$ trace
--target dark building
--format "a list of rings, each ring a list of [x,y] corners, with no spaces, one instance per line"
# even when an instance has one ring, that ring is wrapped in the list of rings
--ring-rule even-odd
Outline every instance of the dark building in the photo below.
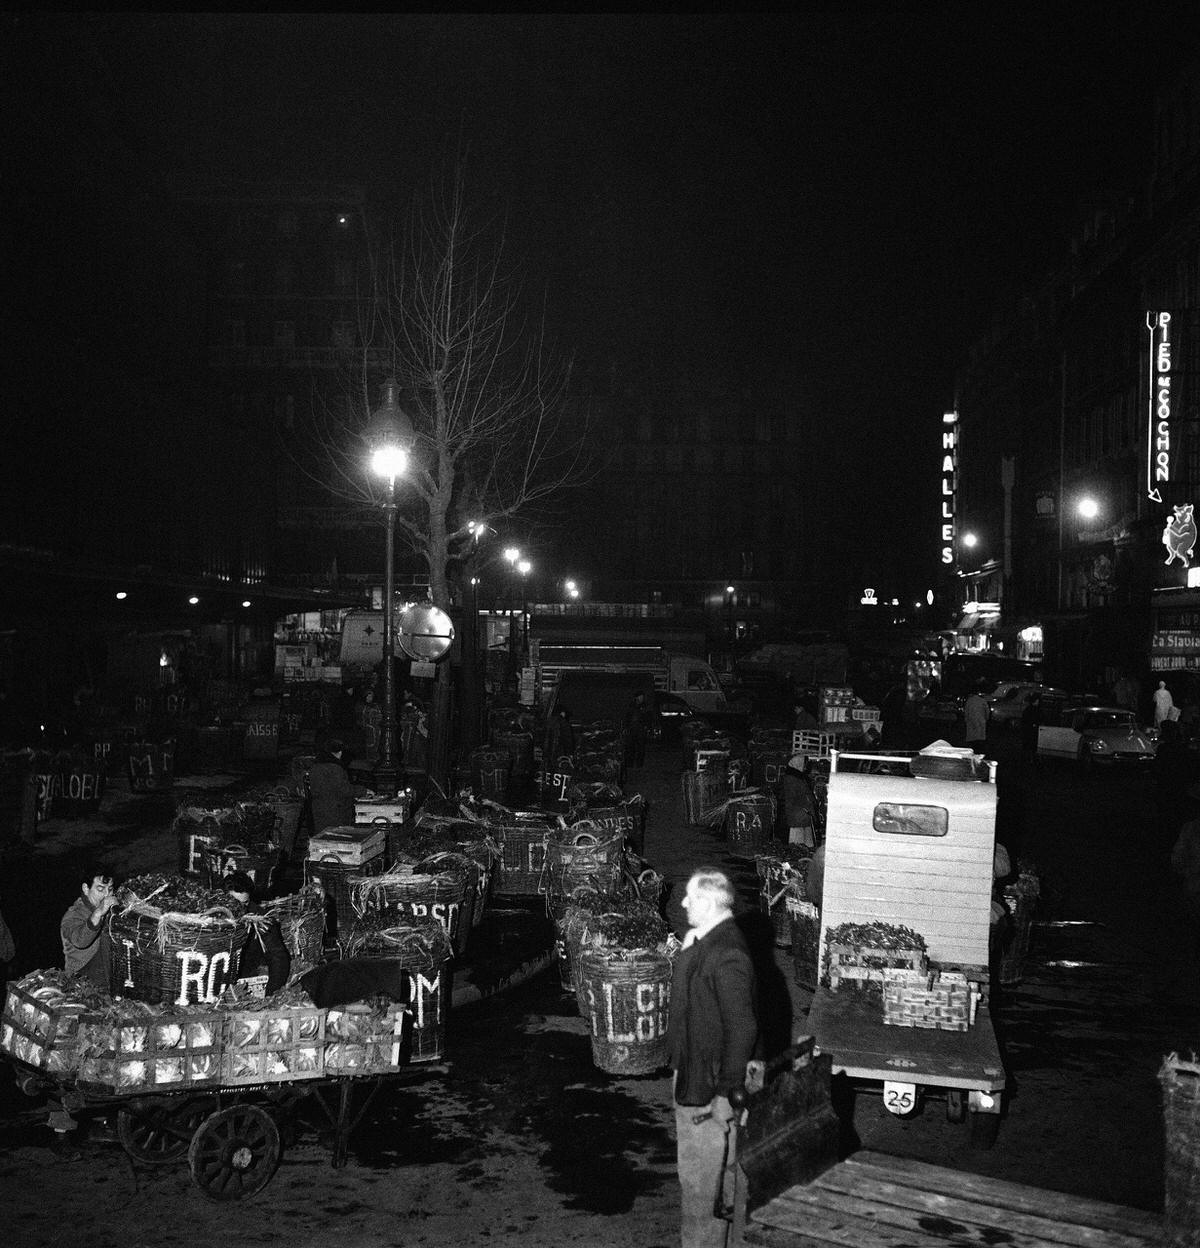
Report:
[[[959,432],[953,566],[962,611],[957,622],[961,644],[1044,658],[1048,678],[1096,690],[1110,688],[1122,671],[1147,681],[1157,664],[1150,647],[1152,603],[1157,590],[1184,585],[1197,556],[1168,558],[1163,531],[1200,492],[1200,78],[1195,67],[1159,92],[1154,134],[1145,136],[1151,171],[1146,191],[1090,206],[1064,263],[996,317],[990,332],[974,345],[957,381]],[[1200,639],[1191,665],[1200,669]]]

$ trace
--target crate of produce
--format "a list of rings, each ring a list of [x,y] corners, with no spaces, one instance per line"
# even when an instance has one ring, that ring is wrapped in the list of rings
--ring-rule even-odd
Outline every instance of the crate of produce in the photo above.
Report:
[[[888,969],[911,970],[923,973],[928,972],[928,959],[925,941],[919,934],[904,926],[879,923],[862,924],[844,923],[826,931],[822,980],[835,993],[840,987],[861,988],[882,988],[884,970]]]
[[[387,825],[383,823],[365,825],[328,828],[310,837],[308,855],[310,861],[323,861],[333,860],[346,865],[359,866],[384,853],[386,846]]]
[[[978,992],[961,973],[930,973],[923,970],[888,968],[882,972],[883,1021],[885,1025],[966,1032],[973,1021]]]
[[[214,1007],[156,1007],[134,1001],[113,1002],[106,1010],[85,1016],[79,1025],[77,1086],[84,1091],[100,1093],[159,1092],[214,1086],[221,1084],[225,1015]]]
[[[60,1074],[71,1074],[77,1068],[77,1040],[80,1021],[88,1011],[96,1009],[105,998],[89,986],[59,969],[35,971],[6,985],[3,1012],[0,1022],[0,1051],[17,1061],[40,1070]]]
[[[296,1081],[320,1077],[324,1072],[326,1011],[313,1005],[304,991],[298,987],[284,990],[262,1001],[242,1001],[237,1009],[228,1009],[226,1013],[221,1078],[222,1084],[233,1085]]]
[[[386,1074],[407,1064],[408,1007],[397,1003],[377,1004],[357,1002],[326,1011],[323,1059],[326,1074],[353,1075]]]
[[[382,796],[360,797],[355,799],[355,824],[371,825],[382,819],[388,824],[402,824],[408,820],[412,812],[413,794],[411,789],[406,788],[399,791],[394,797]]]

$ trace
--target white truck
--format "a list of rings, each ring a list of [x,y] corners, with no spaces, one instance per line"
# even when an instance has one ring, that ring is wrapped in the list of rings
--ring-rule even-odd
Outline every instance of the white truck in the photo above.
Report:
[[[702,659],[689,655],[673,653],[659,646],[639,644],[585,645],[558,645],[534,640],[531,644],[531,660],[536,676],[536,686],[542,706],[549,706],[556,690],[568,676],[587,674],[592,678],[588,683],[598,689],[606,683],[616,685],[636,680],[655,691],[674,694],[699,714],[736,712],[737,708],[730,705],[712,667]],[[611,676],[611,683],[597,678]]]

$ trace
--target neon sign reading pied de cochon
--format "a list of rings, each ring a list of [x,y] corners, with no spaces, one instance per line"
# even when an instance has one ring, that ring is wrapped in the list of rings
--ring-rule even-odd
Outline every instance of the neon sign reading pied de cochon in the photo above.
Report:
[[[1171,312],[1147,312],[1146,321],[1150,334],[1150,364],[1149,369],[1150,389],[1148,411],[1147,446],[1147,492],[1150,499],[1157,502],[1163,501],[1157,485],[1170,482],[1171,458],[1171,397],[1172,369]]]
[[[943,414],[942,437],[941,499],[941,563],[949,566],[954,560],[956,468],[957,454],[957,411]]]

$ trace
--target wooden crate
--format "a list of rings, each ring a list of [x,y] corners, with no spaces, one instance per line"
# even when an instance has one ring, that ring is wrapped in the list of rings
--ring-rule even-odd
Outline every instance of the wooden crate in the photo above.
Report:
[[[79,1065],[77,1084],[82,1090],[98,1092],[175,1091],[186,1088],[214,1086],[221,1083],[225,1015],[217,1010],[193,1010],[174,1013],[152,1012],[89,1014],[81,1020],[78,1039]]]
[[[327,1010],[324,1052],[325,1074],[362,1075],[393,1072],[407,1063],[406,1035],[410,1030],[407,1007],[393,1003],[383,1010],[372,1009],[360,1003]]]
[[[885,1025],[966,1032],[973,1020],[973,989],[962,974],[930,974],[916,970],[889,969],[883,971],[883,1021]]]
[[[82,1004],[64,1003],[55,1004],[33,995],[13,981],[7,984],[2,1018],[0,1022],[0,1051],[18,1061],[38,1069],[58,1073],[68,1073],[74,1069],[77,1061],[76,1050],[79,1021],[88,1008]]]
[[[226,1014],[222,1063],[222,1084],[235,1085],[268,1082],[287,1082],[319,1077],[324,1074],[325,1027],[326,1011],[314,1006],[271,1007],[268,1002],[265,1008],[231,1011]]]
[[[924,974],[928,968],[928,959],[926,954],[917,950],[906,950],[860,947],[831,943],[827,947],[829,988],[836,992],[840,986],[859,988],[872,984],[883,985],[885,969],[909,970]]]

